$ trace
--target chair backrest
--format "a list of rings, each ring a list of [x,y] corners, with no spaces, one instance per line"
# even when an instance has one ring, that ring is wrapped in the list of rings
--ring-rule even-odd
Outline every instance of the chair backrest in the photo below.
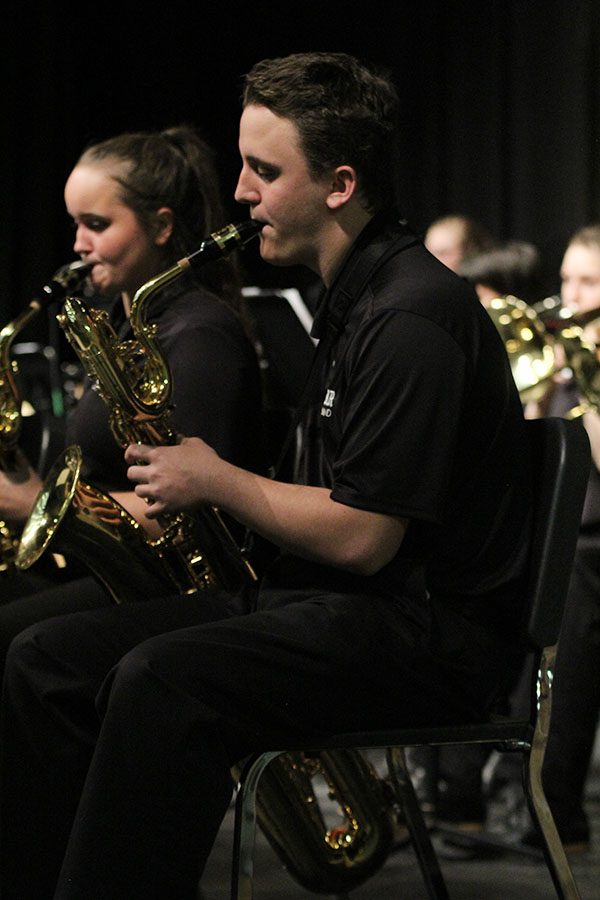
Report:
[[[590,472],[590,450],[588,437],[581,421],[550,417],[526,422],[530,443],[535,476],[534,481],[534,508],[532,538],[529,565],[530,580],[528,593],[530,600],[527,630],[529,639],[534,648],[540,649],[557,643],[572,568],[584,499]]]

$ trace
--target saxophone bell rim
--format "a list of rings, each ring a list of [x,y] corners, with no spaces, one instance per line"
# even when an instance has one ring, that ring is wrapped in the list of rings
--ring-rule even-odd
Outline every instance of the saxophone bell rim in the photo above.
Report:
[[[47,526],[43,531],[38,524],[44,517],[40,512],[40,507],[44,508],[49,505],[48,485],[60,485],[61,495],[53,510],[52,523],[61,521],[72,502],[77,486],[82,463],[82,451],[78,445],[71,445],[62,452],[53,465],[39,494],[35,501],[30,515],[21,534],[21,540],[16,554],[15,565],[19,570],[27,570],[42,556],[54,536],[55,528]],[[35,534],[37,539],[32,539]]]

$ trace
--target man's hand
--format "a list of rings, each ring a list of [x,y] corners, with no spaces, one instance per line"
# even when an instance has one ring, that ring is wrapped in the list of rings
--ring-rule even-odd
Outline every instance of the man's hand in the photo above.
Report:
[[[328,488],[291,484],[271,480],[227,463],[199,438],[186,438],[177,446],[152,447],[130,444],[125,455],[129,464],[128,477],[137,484],[135,493],[149,501],[148,518],[171,512],[189,511],[204,503],[217,506],[276,545],[309,559],[361,574],[371,575],[392,559],[401,544],[408,523],[405,519],[360,509],[334,501]]]
[[[215,451],[199,438],[185,438],[177,445],[153,447],[137,444],[130,445],[125,452],[125,459],[129,466],[127,473],[129,479],[136,483],[135,494],[147,501],[146,516],[152,518],[165,514],[191,510],[205,502],[210,502],[209,489],[214,470],[222,463]]]

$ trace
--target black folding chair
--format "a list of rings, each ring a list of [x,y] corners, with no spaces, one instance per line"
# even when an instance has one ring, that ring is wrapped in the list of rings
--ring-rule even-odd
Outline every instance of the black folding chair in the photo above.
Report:
[[[494,717],[479,723],[411,728],[400,727],[348,734],[327,735],[318,741],[311,739],[309,746],[284,748],[254,755],[245,761],[239,779],[236,801],[231,900],[252,900],[253,858],[256,823],[256,797],[262,772],[274,757],[292,750],[321,751],[348,748],[363,750],[385,749],[390,778],[401,806],[429,896],[435,900],[446,900],[449,896],[425,822],[405,766],[403,748],[409,746],[435,746],[473,743],[490,745],[500,751],[509,751],[522,753],[524,790],[533,821],[539,830],[545,859],[559,899],[578,900],[580,896],[543,790],[541,772],[549,730],[553,672],[560,627],[572,566],[590,465],[590,451],[587,436],[580,422],[549,418],[527,422],[535,468],[533,537],[529,561],[529,583],[527,595],[527,634],[531,650],[535,658],[530,715],[526,718]]]

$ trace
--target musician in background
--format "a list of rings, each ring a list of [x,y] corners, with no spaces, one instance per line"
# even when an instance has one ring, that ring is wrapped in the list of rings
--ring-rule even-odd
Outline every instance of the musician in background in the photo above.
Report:
[[[542,266],[540,253],[536,246],[530,242],[515,240],[511,240],[461,260],[458,273],[467,279],[474,287],[482,304],[487,307],[494,298],[513,295],[529,304],[540,300],[543,292],[542,283]]]
[[[507,779],[513,780],[515,767],[517,771],[519,802],[523,796],[520,780],[520,759],[503,757],[494,771],[493,784],[483,784],[484,767],[491,754],[489,748],[484,745],[466,745],[435,748],[407,748],[407,757],[409,768],[424,812],[430,820],[470,833],[482,831],[487,822],[487,814],[491,794],[503,788]],[[488,308],[492,299],[511,295],[530,303],[540,301],[542,294],[542,264],[539,249],[533,243],[512,239],[468,256],[459,263],[458,273],[473,286],[483,306]],[[438,845],[439,855],[452,857],[477,855],[477,846],[462,849],[441,839]],[[530,679],[526,679],[527,693]]]
[[[582,416],[592,448],[592,465],[567,602],[560,636],[553,691],[551,727],[543,770],[544,788],[561,838],[568,854],[586,851],[590,843],[589,821],[584,807],[585,791],[597,729],[600,702],[600,416],[594,410]],[[521,828],[523,843],[540,847],[540,841],[524,807],[520,763],[507,756],[501,759],[484,791],[481,772],[489,755],[487,749],[443,747],[439,753],[437,819],[472,832],[487,826],[497,832],[505,830],[514,842],[516,829]],[[562,306],[577,316],[591,317],[584,329],[585,338],[595,345],[600,342],[600,225],[590,225],[574,233],[565,251],[560,270]],[[542,399],[526,405],[526,417],[563,416],[583,402],[579,387],[567,369],[555,375]],[[493,285],[499,293],[517,293],[517,285],[508,278],[515,265],[505,268],[500,278],[495,272],[500,258],[493,250],[464,263],[464,271],[476,287]],[[511,820],[504,823],[498,798],[503,796]],[[518,688],[512,699],[512,704],[529,703]],[[460,853],[454,846],[440,851],[455,857]],[[517,256],[504,254],[503,260],[517,262]],[[465,855],[477,855],[476,846]],[[524,682],[528,691],[529,677]]]
[[[590,840],[589,820],[585,810],[585,791],[597,730],[600,707],[600,415],[594,410],[583,415],[583,423],[590,439],[592,463],[568,596],[560,635],[553,694],[551,726],[543,771],[544,787],[560,836],[569,852],[580,852],[589,848]],[[577,231],[571,238],[565,251],[560,270],[562,305],[576,316],[585,316],[588,321],[584,328],[584,337],[596,347],[600,342],[600,224],[592,224]],[[548,415],[563,416],[582,402],[579,385],[562,373],[553,382],[537,407],[530,405],[526,414],[531,416]],[[537,836],[532,831],[524,837],[526,843],[538,844]]]
[[[73,614],[39,623],[17,637],[9,650],[4,683],[2,765],[2,900],[191,900],[232,794],[231,766],[253,750],[308,740],[312,734],[377,726],[477,719],[490,708],[512,672],[528,546],[530,498],[524,419],[501,338],[470,286],[429,254],[397,212],[398,96],[388,76],[345,54],[306,53],[258,63],[246,77],[239,143],[242,167],[235,196],[261,224],[260,255],[272,265],[304,265],[321,278],[328,289],[317,310],[314,333],[320,340],[301,416],[304,443],[297,484],[268,479],[226,461],[199,437],[173,447],[130,446],[125,454],[137,495],[148,503],[148,517],[213,503],[281,548],[258,587],[232,597],[216,590]]]
[[[211,147],[189,127],[175,127],[160,133],[125,133],[86,148],[70,174],[65,185],[65,202],[75,230],[73,251],[93,266],[89,279],[95,292],[110,304],[110,321],[122,340],[134,338],[128,315],[136,289],[196,249],[205,236],[226,224]],[[262,471],[260,382],[254,349],[245,332],[241,309],[240,277],[232,260],[220,260],[160,290],[150,304],[148,323],[158,326],[157,339],[169,365],[173,382],[173,426],[180,434],[202,436],[231,462]],[[74,559],[62,574],[43,562],[30,571],[8,575],[0,580],[0,671],[10,639],[26,626],[47,616],[113,603],[107,591]],[[65,444],[79,444],[83,452],[82,479],[117,499],[152,536],[160,535],[160,528],[145,516],[146,504],[136,496],[127,477],[122,451],[110,429],[107,405],[87,380],[83,394],[67,421]],[[19,481],[0,471],[0,515],[20,525],[27,519],[42,482],[26,460]]]
[[[454,272],[459,272],[461,263],[472,256],[491,249],[495,244],[494,240],[480,223],[468,216],[456,214],[442,216],[433,221],[427,229],[424,239],[425,245],[429,251]]]

